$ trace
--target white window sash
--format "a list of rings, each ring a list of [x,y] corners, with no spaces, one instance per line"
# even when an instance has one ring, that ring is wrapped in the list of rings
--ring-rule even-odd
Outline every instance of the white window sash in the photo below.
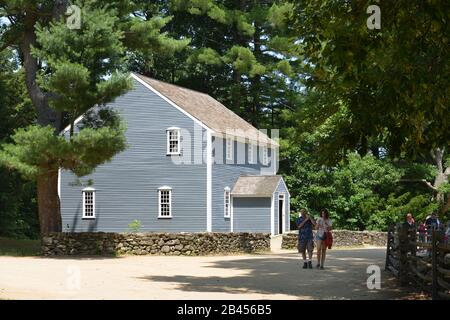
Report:
[[[230,190],[225,190],[224,193],[224,217],[226,218],[230,218],[231,214],[231,195]]]
[[[249,142],[248,145],[248,153],[247,151],[248,159],[248,163],[250,164],[254,164],[254,147],[253,143]]]
[[[267,146],[262,146],[262,160],[261,158],[262,165],[268,165],[268,150]]]
[[[83,209],[82,218],[85,219],[95,219],[96,217],[96,192],[93,190],[89,190],[91,191],[82,191],[82,211]],[[86,193],[91,193],[92,195],[92,214],[91,216],[87,216],[86,207]]]
[[[159,189],[158,192],[158,218],[163,219],[168,219],[172,218],[172,190],[170,189]],[[168,199],[169,211],[169,215],[162,215],[162,198],[163,192],[168,192]]]
[[[234,139],[230,138],[226,138],[226,159],[229,160],[234,160]]]
[[[170,128],[166,130],[167,148],[167,155],[180,155],[181,153],[181,130],[178,128]],[[176,151],[172,151],[171,148],[171,143],[172,141],[176,141],[177,146],[177,150]],[[175,133],[174,132],[177,134],[177,139],[175,140],[171,140],[171,133]]]

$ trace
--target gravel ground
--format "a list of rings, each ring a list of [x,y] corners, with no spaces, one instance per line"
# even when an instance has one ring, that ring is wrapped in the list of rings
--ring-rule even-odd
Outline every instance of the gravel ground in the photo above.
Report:
[[[169,256],[149,256],[62,258],[24,257],[0,257],[0,299],[201,299],[409,299],[419,297],[400,290],[391,275],[383,271],[385,255],[385,248],[362,248],[358,249],[334,249],[329,252],[325,270],[302,270],[298,253],[291,251],[279,250],[273,253],[254,255],[191,257]],[[367,270],[368,265],[378,265],[381,269],[381,290],[368,290],[366,283],[368,277]]]

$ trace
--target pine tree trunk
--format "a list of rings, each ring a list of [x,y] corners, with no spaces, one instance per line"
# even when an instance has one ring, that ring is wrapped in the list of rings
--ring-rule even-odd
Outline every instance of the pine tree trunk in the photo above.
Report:
[[[60,201],[58,193],[58,171],[49,171],[47,174],[39,176],[37,180],[37,192],[38,200],[39,218],[41,235],[51,232],[62,232],[62,224],[60,210]]]
[[[52,109],[49,105],[49,100],[51,93],[45,92],[40,88],[37,82],[37,75],[40,70],[40,66],[37,60],[31,53],[31,48],[37,44],[35,29],[38,18],[37,12],[30,10],[25,13],[23,36],[20,45],[20,51],[25,72],[25,82],[29,96],[35,108],[37,116],[37,123],[42,126],[52,126],[56,136],[62,129],[62,113]],[[58,194],[58,171],[49,171],[37,178],[37,189],[39,217],[41,234],[49,232],[60,232],[62,228],[60,209],[60,200]],[[68,0],[56,0],[54,4],[52,17],[56,20],[64,14],[68,5]]]

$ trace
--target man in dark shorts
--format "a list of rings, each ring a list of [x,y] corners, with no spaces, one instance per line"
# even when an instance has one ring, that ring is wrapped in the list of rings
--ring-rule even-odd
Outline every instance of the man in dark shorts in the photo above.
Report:
[[[314,219],[308,215],[305,209],[301,209],[299,218],[297,219],[297,223],[299,232],[298,237],[298,251],[302,254],[303,260],[303,269],[308,269],[306,268],[312,269],[312,259],[314,247],[313,234],[313,227],[315,227],[316,223]],[[306,249],[308,252],[308,261],[306,258]]]

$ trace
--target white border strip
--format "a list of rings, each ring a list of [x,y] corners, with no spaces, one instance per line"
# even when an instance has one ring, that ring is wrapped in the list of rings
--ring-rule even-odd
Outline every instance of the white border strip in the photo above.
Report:
[[[207,141],[206,151],[207,171],[207,178],[206,185],[207,189],[206,202],[206,218],[207,232],[212,232],[212,136],[211,131],[207,131],[206,137]],[[230,198],[231,196],[231,189],[230,191]]]
[[[275,198],[272,194],[271,201],[271,236],[274,236],[275,234],[275,219],[274,215],[275,213],[274,204]]]

